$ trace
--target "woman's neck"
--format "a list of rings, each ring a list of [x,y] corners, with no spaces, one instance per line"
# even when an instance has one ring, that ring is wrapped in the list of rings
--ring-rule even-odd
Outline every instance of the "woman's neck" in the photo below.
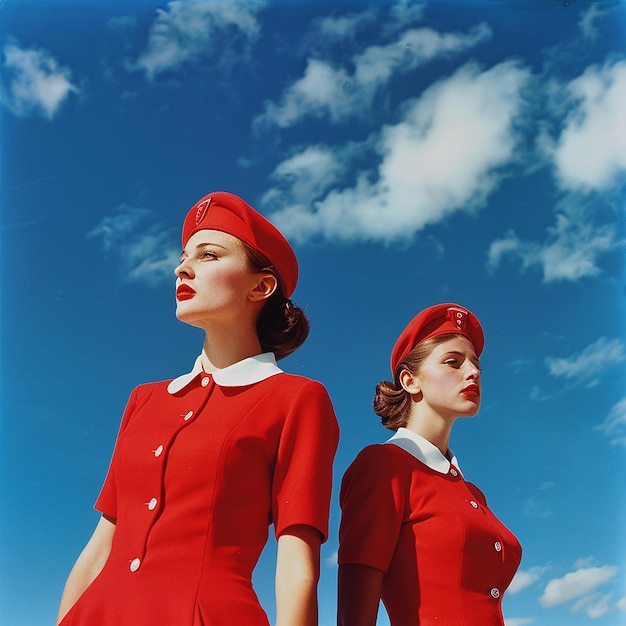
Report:
[[[227,367],[244,359],[261,353],[262,349],[255,329],[252,333],[239,328],[236,332],[215,329],[210,332],[206,331],[201,358],[203,369],[209,373]]]
[[[429,415],[425,415],[414,412],[409,418],[406,428],[419,435],[437,447],[444,456],[447,456],[451,431],[454,420],[447,420],[435,414]]]

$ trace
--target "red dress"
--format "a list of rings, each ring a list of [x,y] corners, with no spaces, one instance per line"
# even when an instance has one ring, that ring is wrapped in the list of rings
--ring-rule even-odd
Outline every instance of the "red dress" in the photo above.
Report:
[[[515,537],[491,512],[481,491],[474,485],[465,481],[454,458],[449,462],[434,445],[402,427],[386,444],[368,446],[360,453],[344,475],[341,491],[342,517],[340,531],[339,564],[366,564],[384,572],[382,598],[393,626],[504,626],[501,604],[503,593],[510,583],[521,560],[521,546]]]
[[[327,393],[321,383],[279,371],[270,353],[242,361],[211,376],[202,372],[198,360],[192,372],[171,382],[145,384],[133,390],[124,415],[111,465],[96,508],[117,523],[111,553],[103,569],[62,621],[62,626],[196,626],[269,625],[267,617],[259,603],[251,582],[252,572],[268,537],[268,526],[274,523],[276,536],[292,525],[303,524],[317,528],[326,539],[334,453],[338,442],[338,425]]]

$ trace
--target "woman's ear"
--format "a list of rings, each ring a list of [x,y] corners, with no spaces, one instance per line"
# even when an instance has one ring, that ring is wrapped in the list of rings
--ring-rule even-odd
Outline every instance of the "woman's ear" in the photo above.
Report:
[[[399,382],[403,389],[412,395],[416,395],[420,393],[421,389],[416,376],[411,372],[407,368],[401,371],[399,378]]]
[[[258,280],[250,291],[249,294],[249,299],[254,302],[266,300],[275,292],[278,286],[278,280],[273,274],[268,273],[264,274],[260,274]]]

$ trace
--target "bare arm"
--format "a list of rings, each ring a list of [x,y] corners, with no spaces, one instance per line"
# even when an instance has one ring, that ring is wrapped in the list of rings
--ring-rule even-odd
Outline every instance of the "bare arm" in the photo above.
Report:
[[[339,566],[338,583],[338,626],[375,626],[376,622],[384,575],[382,571],[366,565],[356,564],[345,564]]]
[[[91,537],[78,558],[68,577],[63,593],[56,623],[59,624],[63,618],[86,589],[101,571],[110,553],[115,528],[115,524],[105,518],[101,517]]]
[[[288,528],[278,539],[278,548],[276,574],[276,601],[277,611],[276,626],[317,626],[318,620],[317,587],[320,569],[320,553],[321,535],[315,528],[305,525],[297,525]]]

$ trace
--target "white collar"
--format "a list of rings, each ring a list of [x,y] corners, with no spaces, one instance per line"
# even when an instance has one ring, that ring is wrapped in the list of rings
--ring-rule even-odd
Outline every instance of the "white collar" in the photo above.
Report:
[[[259,382],[276,374],[282,373],[281,369],[277,366],[274,353],[268,352],[247,358],[222,369],[217,370],[211,374],[216,384],[222,387],[233,387],[249,385]],[[203,370],[200,356],[198,356],[191,371],[172,380],[166,390],[171,394],[178,393],[194,380]]]
[[[460,471],[457,460],[453,452],[449,448],[450,460],[446,458],[436,446],[421,436],[406,428],[400,427],[397,431],[386,443],[395,445],[403,449],[433,470],[446,475],[450,470],[450,466],[453,465]]]

